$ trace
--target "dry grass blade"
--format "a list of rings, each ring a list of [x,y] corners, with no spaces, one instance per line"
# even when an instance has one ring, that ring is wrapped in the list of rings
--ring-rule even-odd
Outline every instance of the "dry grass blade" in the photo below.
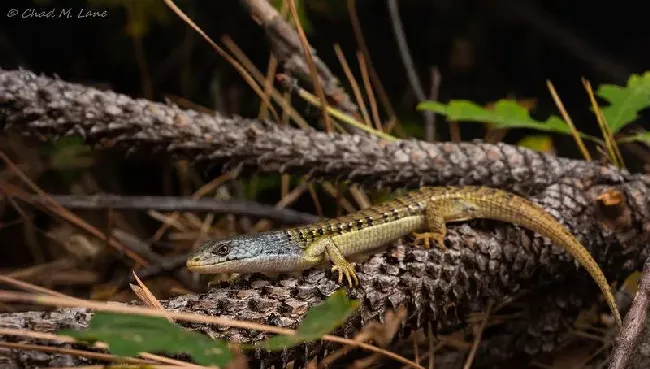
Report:
[[[367,324],[355,335],[354,340],[360,342],[372,341],[380,347],[385,347],[391,342],[404,322],[408,312],[406,308],[401,308],[397,311],[388,311],[385,315],[384,319],[382,323],[374,322]],[[350,346],[345,346],[331,353],[320,362],[318,368],[328,368],[333,363],[351,350]],[[376,362],[377,355],[373,355],[368,358],[368,364],[372,365]],[[353,367],[360,369],[364,367],[365,363],[357,361]]]
[[[352,195],[359,206],[360,209],[364,209],[368,208],[372,205],[365,191],[357,185],[352,185],[349,189]]]
[[[50,347],[49,346],[29,344],[16,343],[0,342],[0,347],[25,351],[29,350],[50,353],[55,353],[74,356],[106,361],[127,363],[141,365],[154,364],[154,361],[125,357],[116,356],[108,354],[99,353],[75,349]]]
[[[10,170],[16,174],[20,180],[45,200],[41,204],[52,213],[57,215],[75,226],[84,230],[101,240],[107,241],[109,245],[127,256],[140,265],[146,266],[150,264],[136,253],[125,247],[115,239],[108,237],[97,229],[70,211],[59,204],[40,188],[23,172],[0,150],[0,159],[2,159]],[[19,188],[8,183],[0,184],[4,193],[10,196],[17,197],[30,204],[34,204],[29,195]]]
[[[61,367],[52,367],[48,369],[113,369],[104,365],[83,365],[85,366]],[[181,367],[177,365],[165,365],[147,364],[146,369],[177,369]],[[129,365],[121,364],[117,369],[143,369],[141,365],[137,364]]]
[[[204,366],[185,362],[158,355],[149,353],[141,353],[140,356],[146,359],[172,365],[174,365],[178,368],[202,369],[209,368],[215,368],[212,366]]]
[[[367,125],[371,125],[371,122],[369,114],[366,108],[364,99],[362,95],[358,84],[351,70],[339,45],[335,43],[334,49],[337,56],[346,76],[351,87],[354,93],[357,104],[359,106],[364,119],[364,123]]]
[[[235,171],[230,171],[214,179],[197,190],[191,197],[193,199],[198,199],[213,191],[218,187],[227,182],[237,177]],[[168,228],[170,226],[177,221],[180,214],[179,212],[173,212],[168,218],[164,220],[164,224],[158,229],[152,238],[151,243],[159,241]]]
[[[303,182],[297,186],[277,203],[275,207],[282,208],[287,207],[296,201],[308,188],[307,183]],[[264,219],[257,222],[252,228],[252,233],[264,231],[270,228],[271,224],[268,220]]]
[[[267,70],[267,77],[264,84],[264,92],[266,96],[271,96],[271,92],[273,89],[273,82],[274,78],[277,68],[278,63],[276,58],[271,55],[269,59]],[[260,105],[260,110],[258,115],[258,119],[262,120],[266,120],[268,117],[268,106],[265,100]]]
[[[414,361],[419,362],[421,361],[419,350],[419,346],[417,340],[416,335],[415,333],[411,335],[412,341]]]
[[[340,206],[344,208],[347,213],[351,213],[356,211],[357,209],[353,206],[351,202],[344,198],[340,192],[335,186],[328,182],[323,182],[322,187],[328,194],[336,199]]]
[[[583,78],[582,81],[584,87],[588,95],[598,123],[603,135],[610,159],[617,167],[625,167],[622,156],[613,136],[597,103],[595,97],[593,90],[589,81]]]
[[[466,361],[464,365],[464,369],[469,369],[473,362],[477,349],[482,337],[482,334],[487,324],[491,311],[493,303],[491,301],[488,306],[483,319],[480,324],[474,328],[474,335],[475,335],[470,352]]]
[[[138,284],[138,286],[131,284],[129,284],[132,290],[146,305],[150,307],[162,311],[167,312],[159,301],[144,284],[139,278],[135,272],[133,272],[134,278]],[[166,317],[167,321],[174,322],[170,317]]]
[[[347,0],[346,2],[351,22],[357,43],[363,55],[362,58],[368,63],[367,65],[368,73],[378,93],[385,111],[389,117],[389,121],[394,119],[398,125],[396,115],[381,81],[373,66],[371,57],[362,32],[360,23],[356,11],[356,0]],[[364,63],[363,68],[367,67]]]
[[[46,263],[33,266],[13,271],[5,275],[17,279],[29,279],[41,275],[46,271],[62,269],[66,268],[70,268],[74,266],[75,262],[73,258],[63,258]]]
[[[243,66],[247,68],[253,77],[261,84],[267,85],[267,78],[260,72],[246,55],[229,36],[225,35],[220,38],[224,44],[235,57],[241,62]],[[309,129],[310,127],[309,123],[287,102],[287,98],[283,97],[271,84],[270,89],[264,93],[270,93],[270,95],[274,100],[283,107],[283,117],[287,117],[289,117],[294,120],[299,127],[305,129]],[[281,121],[287,120],[284,118]]]
[[[0,275],[0,281],[13,286],[21,289],[28,292],[36,293],[40,293],[53,296],[64,297],[68,297],[68,296],[59,292],[55,291],[26,282],[15,279],[9,276]]]
[[[29,204],[42,207],[53,215],[57,215],[71,224],[91,234],[101,240],[107,241],[111,247],[126,255],[135,262],[143,266],[149,265],[149,262],[144,259],[134,251],[129,249],[113,238],[108,237],[97,229],[67,209],[62,207],[53,200],[49,200],[38,203],[32,200],[31,196],[18,187],[7,183],[0,183],[0,188],[7,196],[16,197]],[[39,195],[46,199],[50,199],[49,195],[45,194],[40,188],[35,187],[38,191]],[[5,156],[0,151],[0,157]]]
[[[0,328],[0,336],[12,336],[30,338],[41,340],[55,341],[67,343],[72,343],[77,341],[73,338],[68,336],[40,332],[27,330],[6,328]],[[102,343],[96,343],[96,347],[104,348],[107,346]]]
[[[170,227],[171,227],[177,230],[185,232],[188,231],[188,227],[180,220],[173,216],[175,213],[169,215],[159,212],[155,210],[149,210],[148,215],[152,218],[159,221],[166,227],[165,231]],[[155,242],[159,240],[158,231],[152,238],[151,242]]]
[[[327,132],[332,132],[332,124],[328,112],[328,105],[323,88],[321,85],[313,58],[311,53],[311,49],[303,29],[300,22],[295,3],[295,0],[288,0],[289,9],[299,37],[311,76],[315,92],[321,103],[321,111],[325,128]]]
[[[546,83],[550,93],[565,122],[568,124],[572,135],[582,153],[585,160],[590,161],[592,160],[592,158],[573,123],[573,122],[566,110],[554,87],[554,86],[550,80],[547,80]]]
[[[368,97],[370,106],[375,124],[376,129],[383,132],[383,127],[381,119],[379,114],[377,105],[372,85],[371,85],[366,63],[366,61],[362,53],[357,52],[357,59],[359,67],[361,73],[365,91]]]
[[[314,188],[313,183],[309,183],[307,187],[309,193],[316,209],[316,212],[319,216],[323,217],[323,212],[322,207],[318,198],[318,196]]]
[[[227,61],[239,72],[242,77],[257,94],[268,106],[277,122],[279,120],[279,115],[271,105],[268,98],[256,82],[254,78],[231,56],[219,46],[201,29],[170,0],[163,0],[168,7],[181,19],[185,22],[201,36],[207,42]]]
[[[266,78],[264,82],[264,92],[267,96],[271,96],[272,92],[276,92],[273,87],[273,83],[277,68],[278,62],[277,58],[273,55],[270,55],[267,69],[267,73]],[[263,120],[267,119],[268,105],[263,101],[260,106],[260,110],[257,118]],[[283,0],[281,5],[280,16],[285,19],[288,9],[286,0]],[[286,109],[283,108],[283,115],[285,115]]]
[[[282,174],[281,177],[281,196],[282,198],[286,197],[291,189],[291,175],[287,174]]]
[[[327,106],[326,111],[338,120],[387,140],[392,141],[396,140],[396,138],[380,130],[376,130],[358,121],[349,115],[337,109]],[[296,87],[298,95],[309,103],[317,107],[321,107],[320,101],[316,97],[300,87]],[[338,126],[337,122],[335,120],[333,125]]]
[[[434,369],[435,361],[435,338],[433,334],[432,323],[428,321],[427,328],[427,334],[429,345],[428,356],[429,354],[429,363],[428,368],[430,369]]]
[[[0,328],[0,336],[6,336],[23,337],[33,339],[52,341],[67,343],[76,343],[77,341],[73,338],[68,336],[25,330]],[[176,367],[201,368],[206,368],[203,366],[197,365],[176,360],[148,353],[141,353],[140,356],[146,359],[152,360],[154,362],[158,362],[172,364],[176,365]],[[101,342],[95,342],[91,347],[103,349],[108,348],[108,344]],[[91,357],[86,355],[87,351],[77,350],[83,355],[78,355],[80,356]],[[133,358],[134,361],[140,359]],[[40,352],[44,350],[36,350]],[[95,352],[87,352],[92,354]],[[46,346],[38,346],[41,347],[48,347]]]

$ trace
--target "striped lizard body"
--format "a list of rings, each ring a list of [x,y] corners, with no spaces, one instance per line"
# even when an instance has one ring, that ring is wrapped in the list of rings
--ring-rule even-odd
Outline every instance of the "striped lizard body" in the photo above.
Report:
[[[517,224],[540,234],[572,254],[590,274],[602,291],[618,325],[622,324],[616,303],[608,282],[598,265],[590,254],[574,236],[552,216],[537,204],[508,192],[488,187],[466,186],[462,187],[425,187],[381,204],[340,217],[300,227],[249,235],[242,235],[229,239],[208,242],[187,259],[187,268],[200,273],[228,273],[283,272],[307,269],[329,259],[333,265],[332,270],[338,272],[340,284],[344,277],[350,285],[358,284],[358,280],[353,266],[345,257],[374,249],[412,232],[428,248],[431,239],[441,248],[446,234],[446,223],[482,218]]]

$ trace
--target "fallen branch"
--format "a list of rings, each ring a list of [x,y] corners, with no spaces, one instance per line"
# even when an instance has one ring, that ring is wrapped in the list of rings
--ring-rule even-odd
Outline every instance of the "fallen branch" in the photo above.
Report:
[[[79,135],[96,148],[111,148],[147,156],[158,154],[188,158],[197,165],[235,167],[260,172],[283,172],[332,179],[339,178],[374,187],[399,186],[475,184],[497,187],[526,195],[567,178],[577,179],[586,184],[617,184],[632,178],[628,173],[612,166],[558,157],[506,144],[458,143],[428,143],[418,140],[398,140],[388,143],[373,137],[307,131],[249,119],[206,114],[96,89],[37,75],[27,71],[7,71],[0,69],[0,131],[14,131],[24,135],[53,140],[63,136]]]

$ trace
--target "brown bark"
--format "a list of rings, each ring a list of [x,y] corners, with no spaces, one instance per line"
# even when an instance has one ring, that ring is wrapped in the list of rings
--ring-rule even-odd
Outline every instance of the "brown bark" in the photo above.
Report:
[[[206,114],[87,87],[33,74],[28,71],[8,71],[0,69],[0,129],[48,139],[71,135],[80,135],[97,148],[116,148],[125,153],[164,154],[189,158],[198,165],[215,165],[238,166],[260,172],[308,173],[316,177],[345,179],[370,186],[397,186],[477,184],[496,187],[530,195],[542,187],[561,182],[565,178],[575,178],[586,184],[608,183],[615,184],[630,178],[629,173],[596,163],[557,157],[510,145],[473,143],[428,143],[417,140],[399,140],[389,143],[373,137],[307,131],[249,119]]]

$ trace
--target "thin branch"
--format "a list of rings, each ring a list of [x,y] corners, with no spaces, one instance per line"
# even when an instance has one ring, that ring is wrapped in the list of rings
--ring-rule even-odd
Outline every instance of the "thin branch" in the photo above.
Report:
[[[308,68],[316,95],[320,101],[321,112],[326,131],[327,132],[332,132],[332,125],[328,112],[327,114],[328,103],[322,86],[319,80],[313,56],[311,52],[311,47],[308,42],[307,38],[300,22],[295,3],[295,0],[289,0],[289,5],[290,13],[298,33],[304,55],[307,62]]]
[[[341,48],[338,44],[335,44],[334,47],[335,52],[343,69],[347,79],[353,91],[358,106],[360,107],[363,118],[363,122],[368,125],[372,125],[369,114],[366,108],[364,99],[358,84]]]
[[[365,42],[359,20],[356,11],[356,0],[347,0],[346,3],[351,22],[357,43],[363,55],[363,59],[367,62],[367,67],[369,74],[374,86],[377,90],[380,99],[386,113],[389,117],[389,120],[397,120],[396,115],[381,81],[373,65],[369,50]]]
[[[592,160],[591,155],[587,149],[576,128],[570,116],[566,110],[564,105],[562,101],[556,91],[551,81],[547,79],[546,83],[550,93],[563,118],[570,128],[573,137],[581,151],[585,160],[590,161]]]
[[[266,218],[286,224],[303,224],[318,221],[319,217],[289,209],[282,209],[252,201],[236,200],[219,200],[211,198],[204,198],[196,199],[191,197],[155,196],[127,196],[102,194],[100,195],[50,195],[53,199],[63,206],[70,209],[95,210],[107,209],[122,210],[152,210],[172,212],[210,212],[220,214],[232,214],[262,218]],[[42,203],[47,200],[37,195],[29,197],[31,201]]]
[[[399,13],[399,9],[397,0],[386,0],[393,29],[398,46],[400,56],[407,75],[408,80],[412,90],[415,95],[416,99],[420,102],[427,100],[425,93],[412,60],[411,55],[403,28]],[[425,136],[426,141],[431,142],[435,141],[435,120],[433,112],[426,110],[422,112],[425,123],[425,131],[429,136]]]
[[[429,96],[429,100],[434,101],[438,101],[439,97],[440,90],[440,86],[442,78],[439,68],[435,66],[431,68],[431,80]],[[432,113],[432,124],[425,125],[425,132],[424,136],[426,141],[431,142],[435,141],[435,137],[436,115]]]
[[[0,347],[14,349],[22,351],[36,351],[45,353],[62,354],[72,355],[78,357],[88,358],[112,362],[119,362],[137,364],[142,365],[153,364],[153,361],[127,357],[117,356],[108,354],[92,352],[88,351],[68,348],[59,348],[42,345],[18,343],[0,342]]]
[[[650,258],[647,258],[643,267],[642,275],[639,279],[637,293],[625,318],[623,327],[616,340],[615,346],[612,351],[609,369],[622,369],[627,368],[631,359],[639,355],[638,350],[645,351],[638,344],[644,331],[646,331],[644,338],[646,346],[650,336],[647,332],[649,328],[648,318],[648,312],[650,309]],[[637,361],[640,365],[641,360],[637,357],[633,362]],[[647,361],[647,355],[640,354],[644,356]]]
[[[369,102],[376,129],[380,131],[384,131],[382,121],[380,117],[372,85],[371,85],[366,61],[362,53],[357,51],[356,55],[362,78],[365,90],[368,97]]]
[[[463,368],[466,369],[470,369],[472,365],[480,342],[489,317],[492,309],[492,302],[488,306],[483,318],[478,325],[474,327],[474,337],[470,352],[467,358]]]

